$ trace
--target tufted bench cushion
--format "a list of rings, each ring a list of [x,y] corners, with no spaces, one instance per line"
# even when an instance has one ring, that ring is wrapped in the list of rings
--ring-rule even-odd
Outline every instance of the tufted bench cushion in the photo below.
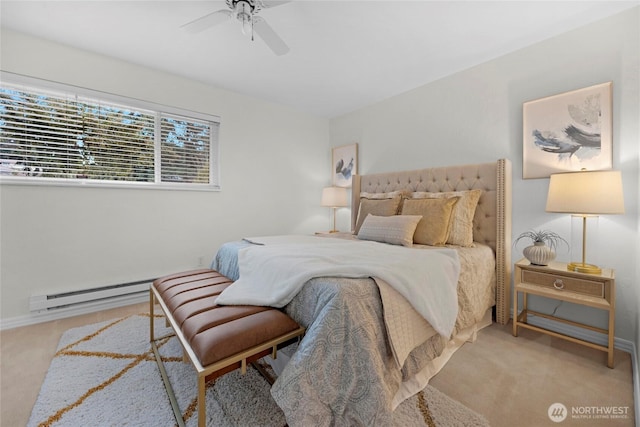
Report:
[[[150,337],[159,367],[164,372],[162,361],[157,351],[153,329],[153,314],[155,303],[159,304],[184,349],[186,358],[190,360],[198,373],[198,399],[199,425],[204,426],[205,420],[204,389],[205,381],[239,368],[245,373],[247,362],[252,362],[269,354],[275,357],[278,346],[298,337],[304,333],[304,329],[283,312],[275,308],[258,306],[220,306],[216,304],[217,296],[233,282],[215,270],[203,269],[175,274],[156,279],[151,287],[150,306],[151,318]],[[172,404],[178,425],[183,425],[182,415],[175,401],[168,378],[163,372],[163,379]]]

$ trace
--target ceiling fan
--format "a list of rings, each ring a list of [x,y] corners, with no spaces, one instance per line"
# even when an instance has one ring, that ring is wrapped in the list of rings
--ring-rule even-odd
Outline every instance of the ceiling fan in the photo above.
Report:
[[[253,40],[254,31],[276,55],[280,56],[289,52],[289,48],[286,44],[275,32],[265,20],[257,15],[260,10],[277,6],[290,2],[292,0],[284,1],[256,0],[226,0],[229,10],[224,9],[216,11],[201,17],[182,26],[186,30],[192,33],[196,33],[229,20],[234,17],[241,23],[241,27],[243,34],[248,35]]]

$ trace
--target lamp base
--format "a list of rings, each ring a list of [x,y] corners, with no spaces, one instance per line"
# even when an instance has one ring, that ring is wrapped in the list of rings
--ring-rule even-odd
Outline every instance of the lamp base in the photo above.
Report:
[[[581,273],[592,274],[601,274],[602,272],[601,268],[595,265],[579,262],[572,262],[567,265],[567,270]]]

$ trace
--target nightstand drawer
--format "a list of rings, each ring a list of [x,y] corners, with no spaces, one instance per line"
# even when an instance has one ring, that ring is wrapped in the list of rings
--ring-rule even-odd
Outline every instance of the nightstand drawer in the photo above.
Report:
[[[522,274],[521,281],[541,286],[587,295],[603,298],[605,297],[604,283],[599,281],[595,281],[559,275],[526,270],[522,270]]]

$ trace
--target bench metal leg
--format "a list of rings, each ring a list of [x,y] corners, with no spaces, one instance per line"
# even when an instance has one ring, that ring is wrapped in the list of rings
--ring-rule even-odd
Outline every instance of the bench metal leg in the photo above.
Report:
[[[164,366],[164,364],[162,360],[156,345],[155,341],[152,341],[151,344],[162,379],[173,410],[177,425],[180,427],[185,427],[184,420],[172,387]]]
[[[150,342],[161,376],[163,382],[173,411],[176,422],[179,427],[185,427],[184,420],[172,387],[157,346],[154,331],[154,315],[155,295],[152,288],[150,291]]]
[[[150,295],[149,299],[150,303],[150,310],[149,308],[150,314],[150,342],[154,342],[154,307],[155,299],[153,291],[150,288]]]
[[[206,408],[205,410],[206,403],[205,399],[206,387],[205,388],[206,382],[206,376],[202,375],[198,375],[198,427],[206,427]]]

